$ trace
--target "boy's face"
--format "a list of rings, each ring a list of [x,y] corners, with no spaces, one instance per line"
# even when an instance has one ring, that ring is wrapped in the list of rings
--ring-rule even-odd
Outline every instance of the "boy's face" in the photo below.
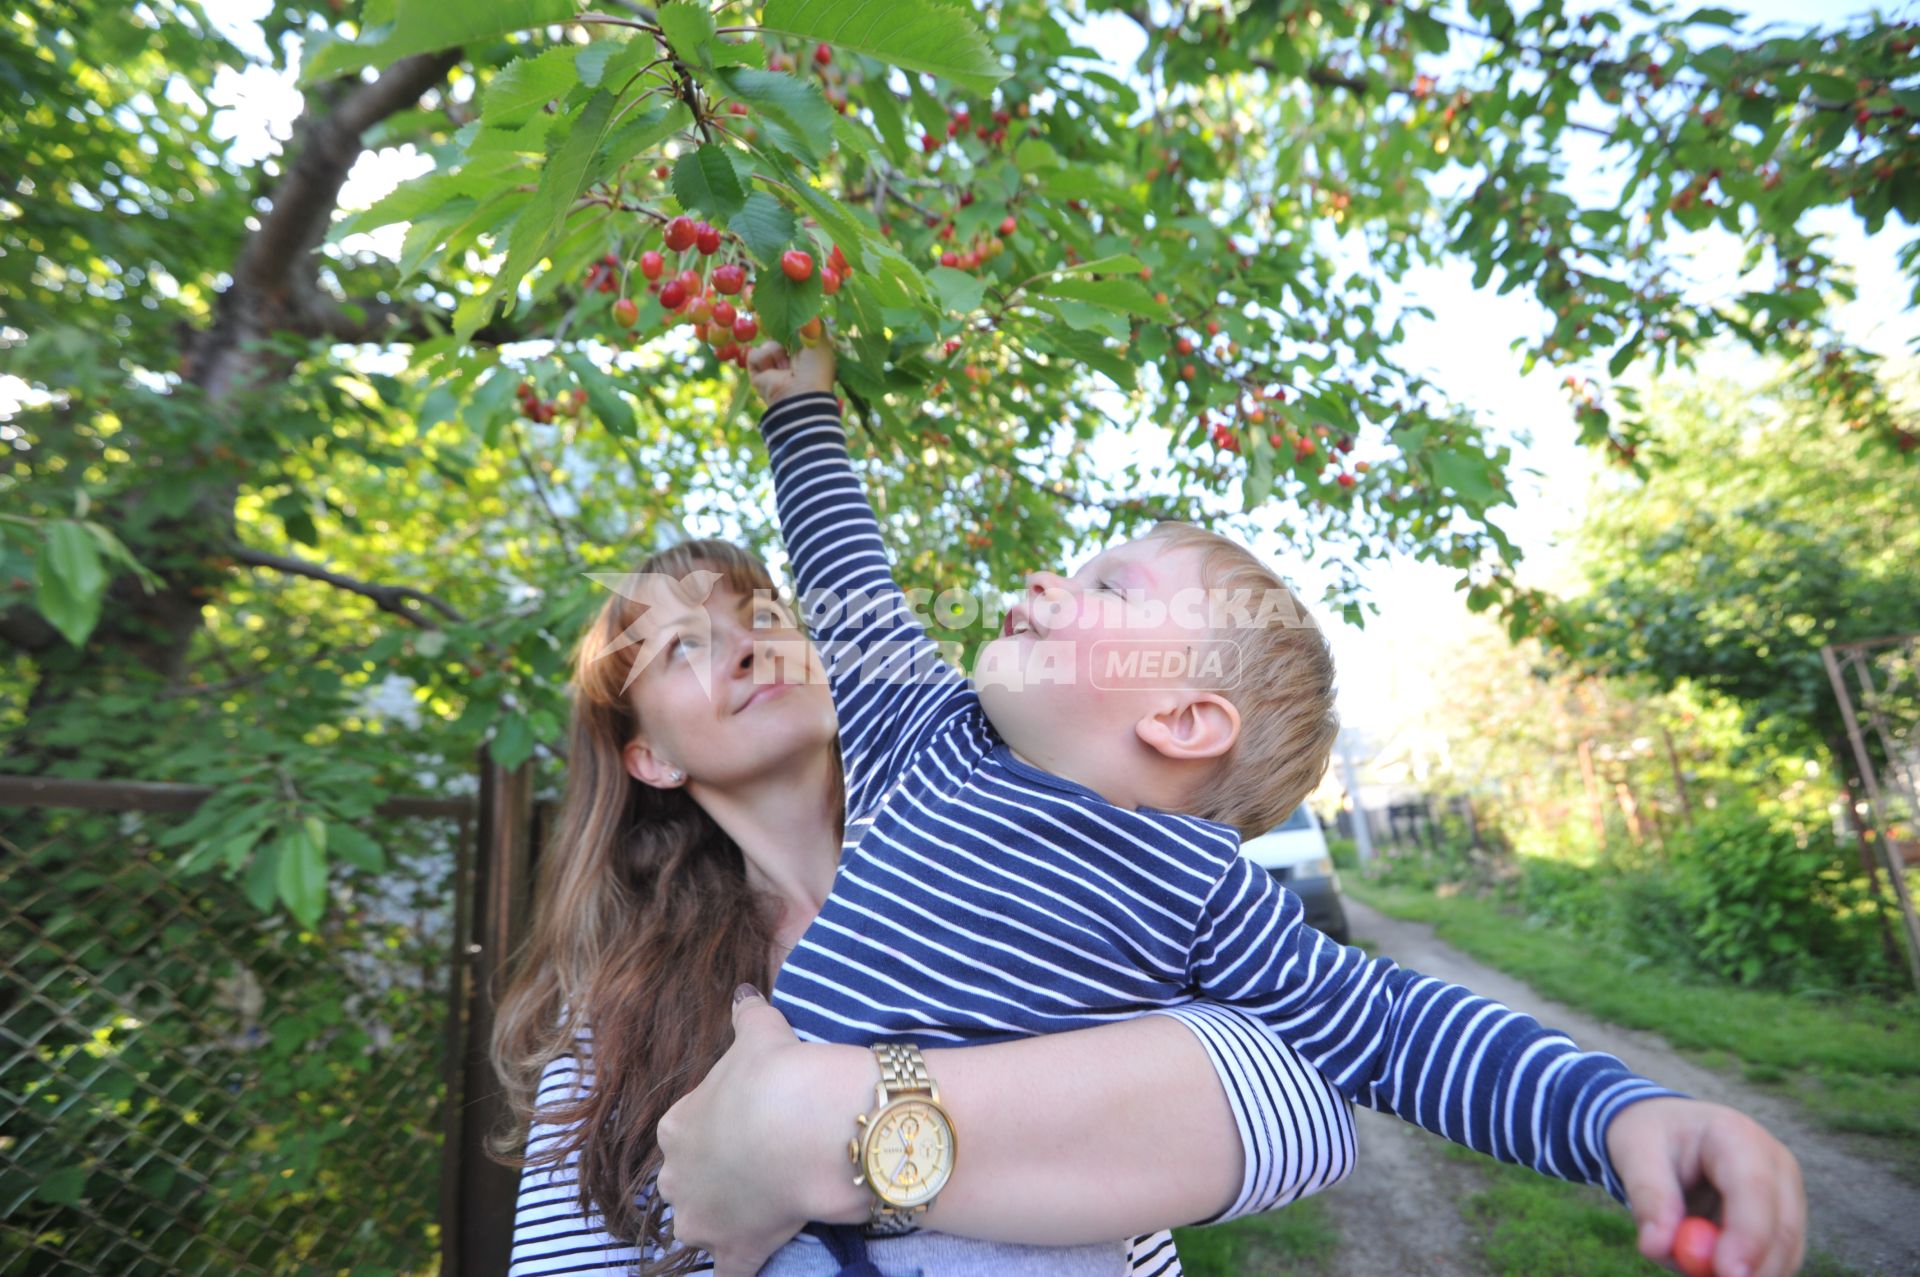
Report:
[[[1067,577],[1046,570],[1029,573],[1025,594],[1007,614],[1001,635],[984,648],[974,674],[983,707],[994,727],[1020,755],[1044,767],[1079,779],[1074,762],[1099,762],[1103,751],[1138,748],[1134,727],[1140,719],[1182,702],[1197,686],[1229,691],[1238,670],[1231,640],[1216,639],[1200,549],[1150,536],[1108,548]]]

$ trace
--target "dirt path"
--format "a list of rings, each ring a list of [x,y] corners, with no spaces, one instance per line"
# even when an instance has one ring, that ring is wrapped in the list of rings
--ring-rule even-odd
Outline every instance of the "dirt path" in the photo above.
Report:
[[[1821,1250],[1861,1273],[1905,1277],[1920,1272],[1920,1193],[1883,1165],[1859,1154],[1778,1098],[1687,1059],[1656,1035],[1612,1025],[1538,995],[1521,981],[1475,961],[1436,939],[1430,926],[1393,919],[1349,898],[1346,904],[1356,942],[1409,968],[1457,983],[1515,1007],[1570,1035],[1582,1048],[1613,1053],[1636,1071],[1694,1097],[1735,1106],[1763,1123],[1794,1152],[1801,1165],[1810,1204],[1810,1250]],[[1323,1201],[1343,1235],[1339,1271],[1358,1277],[1391,1277],[1395,1274],[1475,1277],[1477,1248],[1456,1207],[1460,1197],[1479,1187],[1473,1168],[1443,1156],[1439,1139],[1396,1118],[1358,1110],[1360,1160],[1353,1179],[1325,1193]]]

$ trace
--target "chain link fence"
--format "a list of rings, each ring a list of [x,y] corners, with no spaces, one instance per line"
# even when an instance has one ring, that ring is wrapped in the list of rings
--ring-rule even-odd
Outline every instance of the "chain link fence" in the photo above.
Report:
[[[163,836],[186,819],[189,803],[153,811],[152,786],[93,784],[82,807],[27,805],[16,788],[0,794],[0,1277],[332,1273],[386,1277],[439,1271],[447,1178],[448,1086],[460,1087],[459,960],[465,951],[461,885],[475,833],[472,803],[414,801],[386,822],[384,873],[337,875],[330,906],[314,931],[252,903],[243,883],[215,873],[183,877]]]

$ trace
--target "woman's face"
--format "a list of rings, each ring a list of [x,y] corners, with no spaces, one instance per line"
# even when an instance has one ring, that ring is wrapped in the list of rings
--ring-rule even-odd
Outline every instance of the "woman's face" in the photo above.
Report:
[[[627,693],[638,714],[639,734],[624,752],[629,773],[645,783],[670,787],[690,780],[715,789],[748,780],[766,781],[791,760],[814,761],[832,742],[837,725],[821,660],[786,608],[774,597],[743,595],[712,573],[699,573],[681,582],[655,577],[641,585],[638,597],[648,605],[631,632],[640,647]]]

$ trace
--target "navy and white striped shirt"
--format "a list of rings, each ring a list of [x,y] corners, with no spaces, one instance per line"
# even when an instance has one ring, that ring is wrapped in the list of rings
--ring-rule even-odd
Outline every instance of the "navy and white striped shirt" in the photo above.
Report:
[[[1339,1182],[1349,1174],[1355,1162],[1354,1130],[1349,1105],[1330,1085],[1246,1013],[1201,1002],[1156,1011],[1182,1021],[1200,1040],[1218,1072],[1234,1115],[1244,1150],[1242,1190],[1234,1205],[1210,1222],[1219,1222],[1280,1206]],[[576,1153],[559,1164],[524,1169],[518,1190],[509,1277],[629,1277],[642,1261],[639,1248],[610,1236],[599,1213],[580,1210]],[[544,1071],[535,1101],[537,1110],[576,1097],[591,1085],[590,1038],[583,1034],[575,1054],[557,1057]],[[1129,1242],[1128,1277],[1183,1277],[1170,1232],[1161,1230]],[[529,1157],[551,1148],[567,1131],[554,1124],[535,1121],[526,1144]],[[692,1271],[711,1271],[702,1255]]]
[[[1304,924],[1301,900],[1240,854],[1236,830],[1177,812],[1115,807],[1089,788],[1018,759],[990,724],[973,687],[939,655],[892,579],[879,525],[850,464],[839,409],[830,393],[790,396],[767,411],[760,424],[772,461],[779,517],[806,621],[829,673],[846,771],[849,837],[829,898],[781,970],[771,996],[802,1038],[858,1044],[895,1039],[932,1047],[990,1042],[1083,1027],[1201,998],[1249,1010],[1353,1100],[1400,1116],[1478,1151],[1626,1198],[1605,1150],[1606,1124],[1626,1103],[1669,1092],[1508,1007],[1336,942]]]

